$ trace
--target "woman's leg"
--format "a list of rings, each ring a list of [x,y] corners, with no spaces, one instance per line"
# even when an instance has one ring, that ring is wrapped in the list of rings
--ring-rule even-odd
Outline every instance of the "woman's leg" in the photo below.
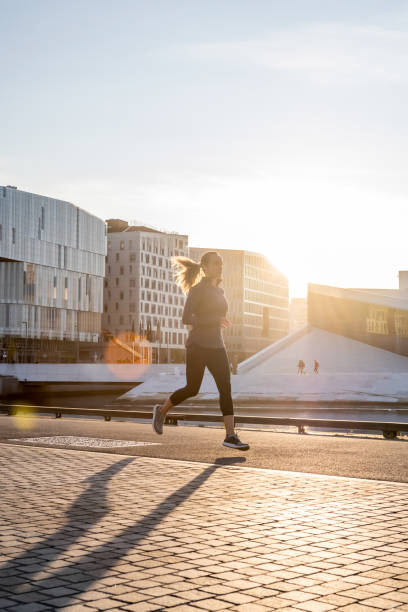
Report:
[[[205,360],[202,349],[194,345],[186,348],[186,386],[175,391],[164,403],[160,410],[161,415],[165,416],[169,410],[189,397],[195,396],[199,392],[205,369]]]
[[[223,419],[225,424],[227,436],[235,435],[234,415],[233,404],[231,394],[230,369],[227,353],[226,353],[225,349],[207,349],[207,356],[206,365],[213,376],[220,394],[220,407],[223,415]]]

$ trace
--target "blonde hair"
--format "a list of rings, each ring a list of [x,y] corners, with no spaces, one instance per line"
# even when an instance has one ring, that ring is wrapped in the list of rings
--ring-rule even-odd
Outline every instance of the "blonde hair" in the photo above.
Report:
[[[175,269],[175,279],[176,283],[182,290],[186,295],[191,287],[198,283],[204,275],[203,270],[204,266],[208,265],[211,256],[219,254],[214,251],[210,251],[203,254],[199,263],[187,257],[181,256],[172,257],[172,264]]]

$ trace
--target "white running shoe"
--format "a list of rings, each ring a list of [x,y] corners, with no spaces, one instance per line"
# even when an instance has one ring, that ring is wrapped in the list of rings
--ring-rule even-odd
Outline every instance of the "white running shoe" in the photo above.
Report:
[[[153,409],[152,423],[153,431],[159,435],[163,435],[163,426],[165,418],[161,413],[160,410],[160,405],[155,405]]]

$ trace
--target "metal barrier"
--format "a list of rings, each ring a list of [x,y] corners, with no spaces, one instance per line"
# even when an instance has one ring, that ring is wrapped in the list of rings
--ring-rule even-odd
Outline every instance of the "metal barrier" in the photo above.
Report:
[[[297,427],[299,434],[306,434],[305,427],[332,429],[381,431],[385,439],[395,439],[402,432],[408,432],[408,423],[385,422],[375,421],[363,421],[313,418],[271,417],[244,415],[236,414],[235,423],[246,424],[273,425],[280,425]],[[60,418],[64,415],[78,415],[92,417],[104,417],[105,421],[109,421],[113,418],[127,419],[152,419],[152,411],[145,412],[134,410],[96,409],[60,407],[51,407],[8,404],[0,404],[0,413],[5,413],[11,416],[19,414],[33,415],[38,414],[53,414],[56,418]],[[166,424],[177,425],[179,421],[214,422],[222,422],[223,418],[220,414],[181,413],[176,412],[166,417]]]

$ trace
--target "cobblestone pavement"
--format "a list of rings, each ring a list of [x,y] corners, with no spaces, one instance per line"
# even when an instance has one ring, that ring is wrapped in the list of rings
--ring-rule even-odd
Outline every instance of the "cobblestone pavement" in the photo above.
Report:
[[[324,612],[330,610],[357,612],[393,609],[408,610],[408,486],[404,484],[255,469],[239,466],[241,457],[219,458],[214,465],[164,459],[5,445],[0,445],[2,468],[0,475],[1,498],[0,517],[0,609],[20,611],[64,610],[89,612],[93,610],[127,610],[141,612],[152,610],[239,610],[251,612],[272,610]]]

